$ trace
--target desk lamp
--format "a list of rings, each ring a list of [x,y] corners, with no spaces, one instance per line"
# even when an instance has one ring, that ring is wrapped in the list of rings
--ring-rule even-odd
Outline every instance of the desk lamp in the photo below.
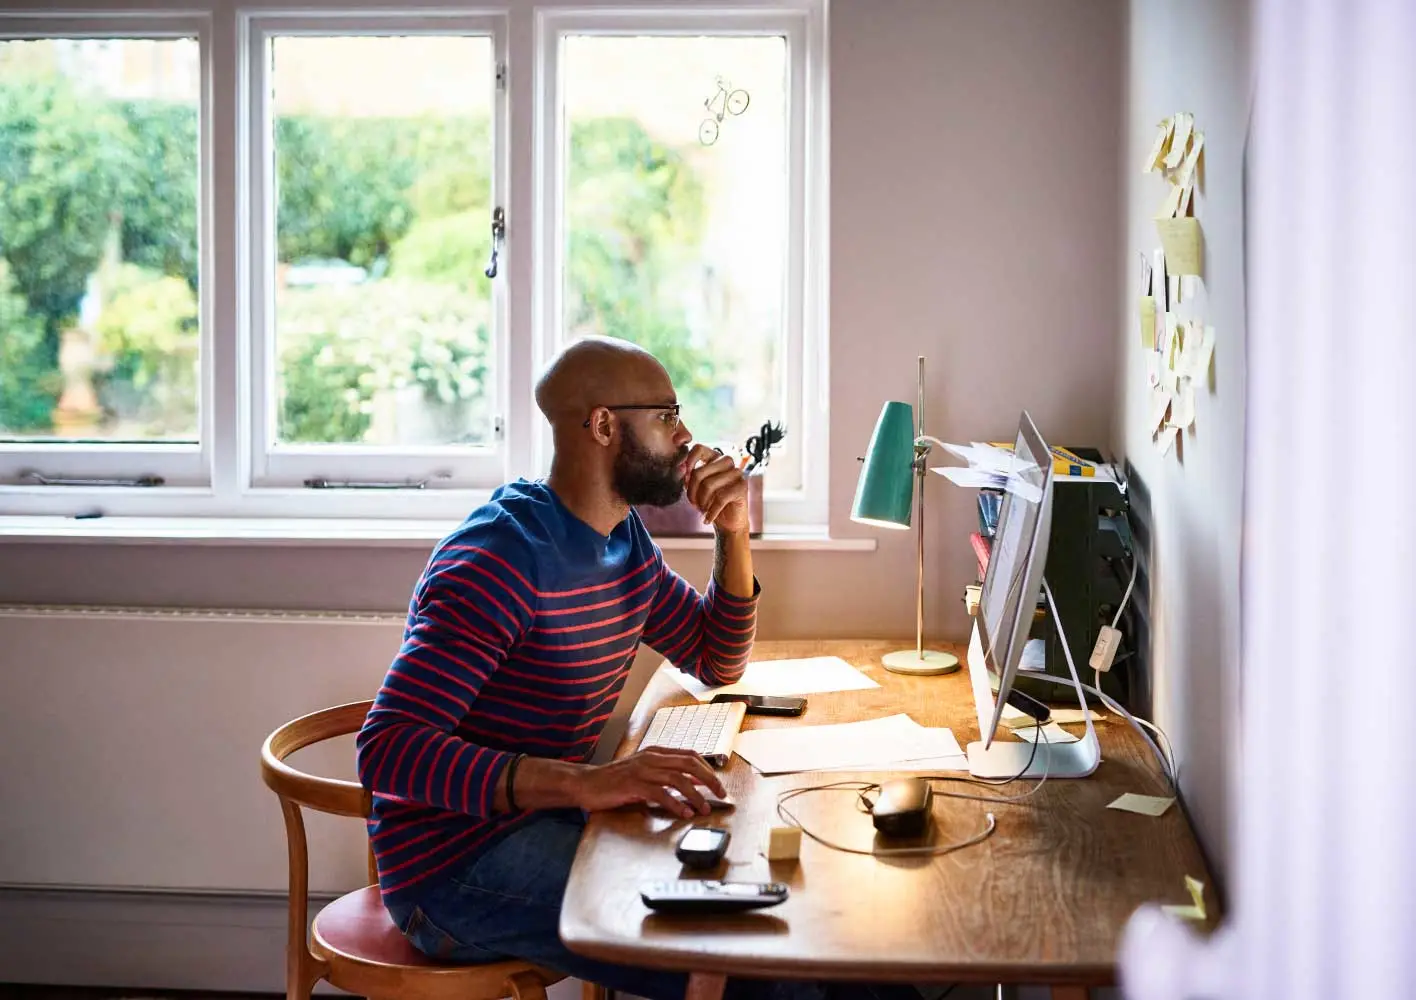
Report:
[[[918,357],[917,405],[913,413],[908,403],[890,400],[883,405],[864,459],[851,512],[852,520],[863,524],[908,531],[911,521],[911,478],[914,477],[915,503],[919,516],[917,527],[916,648],[892,652],[882,659],[886,669],[903,674],[926,675],[949,673],[959,669],[958,658],[947,652],[925,649],[923,643],[924,600],[924,487],[927,457],[932,446],[944,443],[923,433],[923,411],[925,359]]]

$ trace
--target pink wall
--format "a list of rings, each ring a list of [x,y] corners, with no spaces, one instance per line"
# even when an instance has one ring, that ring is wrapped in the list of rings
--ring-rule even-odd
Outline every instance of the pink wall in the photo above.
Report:
[[[831,7],[831,528],[837,534],[871,534],[847,519],[858,463],[883,400],[914,398],[915,356],[929,357],[928,431],[949,441],[1012,435],[1020,408],[1028,406],[1045,435],[1065,444],[1105,444],[1110,438],[1116,379],[1116,303],[1120,300],[1122,183],[1120,175],[1126,18],[1122,0],[835,0]],[[0,544],[0,601],[403,610],[427,549],[199,548]],[[875,553],[770,552],[757,559],[764,590],[762,632],[765,637],[913,635],[914,536],[874,531],[880,545]],[[975,576],[967,536],[974,522],[972,495],[932,475],[928,483],[928,629],[933,635],[966,636],[961,589]],[[706,553],[675,552],[671,561],[693,581],[706,581],[711,561]]]

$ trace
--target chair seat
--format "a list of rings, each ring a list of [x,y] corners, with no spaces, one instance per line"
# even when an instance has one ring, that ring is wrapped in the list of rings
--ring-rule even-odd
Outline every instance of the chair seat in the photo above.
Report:
[[[395,925],[384,906],[377,886],[370,886],[339,897],[319,912],[312,924],[313,952],[328,964],[328,981],[341,988],[358,994],[387,996],[402,993],[412,976],[422,982],[416,993],[427,1000],[454,998],[461,1000],[484,1000],[511,995],[510,985],[514,976],[523,984],[537,983],[540,988],[532,992],[544,997],[543,987],[564,978],[561,974],[518,960],[479,964],[453,964],[433,959],[418,951]]]
[[[445,965],[417,950],[396,926],[382,902],[378,886],[369,886],[340,897],[329,904],[316,915],[313,925],[313,935],[330,956],[356,962],[395,966],[428,967]]]

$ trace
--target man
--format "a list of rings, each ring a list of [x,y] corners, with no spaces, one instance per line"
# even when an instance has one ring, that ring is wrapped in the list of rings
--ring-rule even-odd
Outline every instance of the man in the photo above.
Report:
[[[621,967],[576,956],[558,940],[559,911],[586,812],[654,802],[687,817],[710,812],[697,784],[726,793],[713,771],[692,752],[652,749],[598,767],[588,763],[642,641],[709,685],[729,683],[741,677],[754,639],[757,590],[749,547],[745,480],[733,460],[691,440],[666,371],[650,354],[621,341],[588,338],[566,349],[549,367],[536,387],[536,402],[554,430],[554,457],[547,481],[507,483],[435,549],[414,591],[403,643],[356,741],[360,780],[375,796],[369,826],[384,903],[397,924],[421,951],[465,962],[517,956],[591,982],[654,1000],[680,1000],[686,988],[684,975]],[[684,493],[716,531],[713,579],[701,595],[668,567],[631,506],[675,503]]]

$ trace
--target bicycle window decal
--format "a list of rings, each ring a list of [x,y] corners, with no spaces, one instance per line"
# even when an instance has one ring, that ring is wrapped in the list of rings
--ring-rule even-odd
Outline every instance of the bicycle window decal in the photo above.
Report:
[[[746,90],[739,88],[735,89],[719,75],[715,79],[716,93],[704,100],[704,106],[710,116],[702,121],[699,128],[699,141],[706,146],[713,145],[719,137],[721,125],[727,116],[739,116],[747,110],[750,102],[750,96]]]

